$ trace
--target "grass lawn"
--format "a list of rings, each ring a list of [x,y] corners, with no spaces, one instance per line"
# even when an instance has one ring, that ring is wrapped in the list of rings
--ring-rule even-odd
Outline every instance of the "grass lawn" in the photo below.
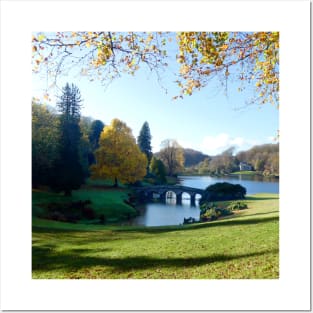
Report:
[[[260,175],[260,172],[252,171],[239,171],[235,172],[232,172],[231,175]]]
[[[231,279],[238,278],[279,278],[279,200],[278,195],[268,194],[259,194],[247,198],[248,209],[239,212],[230,218],[213,222],[181,226],[159,227],[111,227],[61,223],[33,218],[32,278],[82,278],[86,279],[101,278],[151,278],[155,279],[162,278],[171,279],[206,278]]]
[[[120,220],[127,219],[128,216],[136,216],[136,210],[123,201],[128,199],[129,189],[123,188],[114,188],[110,186],[101,184],[102,183],[96,181],[91,185],[87,184],[84,188],[72,192],[72,197],[65,197],[61,194],[58,194],[51,192],[39,190],[33,190],[32,194],[33,214],[36,217],[45,215],[46,210],[45,208],[48,203],[65,203],[73,201],[73,202],[81,200],[91,200],[90,206],[97,215],[102,214],[106,216],[108,222],[114,222]]]

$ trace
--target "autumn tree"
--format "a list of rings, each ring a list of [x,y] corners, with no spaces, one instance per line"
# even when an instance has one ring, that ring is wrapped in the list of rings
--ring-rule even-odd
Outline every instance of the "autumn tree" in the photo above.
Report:
[[[92,82],[95,78],[99,79],[103,82],[109,82],[125,73],[134,75],[141,65],[145,65],[148,70],[157,73],[160,68],[167,65],[165,61],[166,51],[165,49],[166,41],[164,33],[112,32],[99,31],[101,32],[76,32],[34,33],[32,38],[33,64],[33,72],[39,72],[43,67],[47,68],[55,84],[57,76],[62,73],[66,73],[75,67],[81,75],[88,76]]]
[[[178,62],[181,64],[180,69],[180,78],[177,82],[182,91],[181,97],[185,94],[190,95],[196,90],[207,86],[210,81],[213,77],[218,76],[225,89],[227,89],[227,82],[236,80],[238,83],[238,90],[240,91],[252,84],[254,89],[255,96],[250,100],[259,104],[264,104],[269,102],[278,106],[279,86],[279,32],[182,32],[177,34],[177,41],[179,48]]]
[[[236,156],[240,162],[246,162],[252,165],[256,171],[261,172],[265,175],[279,175],[279,143],[275,144],[267,144],[255,146],[248,150],[239,152]]]
[[[81,103],[82,101],[79,89],[74,85],[69,85],[68,82],[62,90],[62,94],[59,99],[58,104],[58,109],[60,113],[60,131],[59,152],[59,156],[55,163],[52,184],[53,189],[59,192],[64,191],[65,196],[70,196],[73,189],[78,189],[84,181],[84,175],[80,159],[79,149],[81,141],[81,132],[79,127]]]
[[[139,135],[137,139],[137,143],[140,149],[146,156],[148,161],[147,171],[148,173],[149,166],[153,153],[152,154],[151,139],[152,139],[150,129],[148,122],[144,122],[144,123],[140,131]]]
[[[173,176],[183,169],[184,165],[184,159],[183,148],[179,145],[177,141],[173,139],[165,139],[161,144],[162,148],[158,154],[158,156],[166,166],[167,172],[169,176]]]
[[[110,81],[124,73],[134,75],[142,64],[158,75],[159,70],[167,66],[168,51],[172,51],[176,46],[176,58],[180,66],[177,83],[182,92],[174,98],[192,94],[196,90],[206,87],[214,77],[220,79],[221,87],[227,90],[228,81],[236,81],[238,85],[238,90],[241,91],[249,86],[253,88],[254,96],[250,100],[258,104],[272,103],[278,106],[279,96],[279,32],[179,32],[175,33],[161,32],[126,32],[68,32],[46,33],[34,33],[32,41],[33,61],[33,71],[38,72],[44,67],[46,72],[56,81],[57,76],[61,73],[67,74],[69,70],[76,66],[79,72],[93,80],[98,77],[101,81]]]
[[[119,182],[124,183],[133,183],[142,179],[146,174],[147,159],[144,153],[142,153],[136,143],[136,140],[132,133],[131,129],[123,122],[117,119],[113,119],[110,124],[104,128],[100,136],[99,147],[95,152],[96,163],[91,166],[92,177],[97,178],[108,178],[114,180],[114,186],[117,187]]]

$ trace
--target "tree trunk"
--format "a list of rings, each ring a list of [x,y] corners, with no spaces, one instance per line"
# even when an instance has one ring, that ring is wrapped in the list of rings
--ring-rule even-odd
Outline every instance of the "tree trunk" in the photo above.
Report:
[[[115,176],[114,183],[113,187],[117,188],[118,186],[118,181],[116,177]]]

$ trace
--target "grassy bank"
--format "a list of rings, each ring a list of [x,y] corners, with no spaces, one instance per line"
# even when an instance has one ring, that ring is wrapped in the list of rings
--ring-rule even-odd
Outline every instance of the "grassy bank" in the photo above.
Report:
[[[229,218],[213,222],[182,226],[160,227],[111,227],[71,224],[43,220],[35,218],[33,222],[33,278],[182,278],[279,278],[279,224],[278,195],[268,194],[261,194],[246,198],[249,208]]]
[[[67,203],[73,202],[90,200],[91,202],[89,206],[94,212],[96,216],[104,215],[107,222],[115,222],[126,219],[137,214],[136,210],[131,206],[126,203],[130,190],[126,188],[114,188],[109,184],[105,184],[100,181],[92,181],[82,188],[76,191],[73,191],[71,197],[65,197],[61,194],[58,194],[51,192],[39,190],[33,190],[32,195],[33,217],[43,217],[47,215],[48,207],[52,203],[63,205]]]
[[[233,172],[229,174],[231,175],[261,175],[263,176],[261,172],[251,171],[236,171],[238,172]]]

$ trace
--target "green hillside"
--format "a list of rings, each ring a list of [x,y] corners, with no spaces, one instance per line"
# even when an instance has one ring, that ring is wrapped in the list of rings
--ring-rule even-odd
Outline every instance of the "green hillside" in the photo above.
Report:
[[[264,278],[279,278],[279,200],[278,195],[268,194],[259,194],[246,198],[249,208],[240,212],[229,218],[213,222],[181,226],[159,227],[112,227],[72,224],[33,218],[33,253],[32,258],[33,278],[84,278],[88,279],[99,278],[150,278],[179,279],[200,278],[207,279]]]

